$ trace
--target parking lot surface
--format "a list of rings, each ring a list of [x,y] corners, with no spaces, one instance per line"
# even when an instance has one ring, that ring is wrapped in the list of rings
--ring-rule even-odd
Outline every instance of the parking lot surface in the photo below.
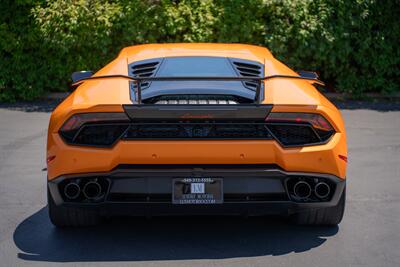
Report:
[[[373,106],[349,105],[350,109],[342,109],[348,133],[349,161],[347,188],[348,195],[345,216],[338,228],[296,226],[282,218],[191,217],[153,218],[149,220],[144,218],[116,218],[97,227],[89,228],[58,230],[52,226],[47,216],[46,197],[46,172],[41,170],[45,167],[46,133],[51,106],[22,105],[0,106],[0,266],[52,266],[60,264],[70,266],[260,266],[400,266],[400,112],[398,108],[377,108]]]

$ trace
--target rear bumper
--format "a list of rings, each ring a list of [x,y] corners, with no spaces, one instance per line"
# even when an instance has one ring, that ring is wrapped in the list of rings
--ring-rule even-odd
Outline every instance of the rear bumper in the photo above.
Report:
[[[346,162],[340,159],[338,155],[347,155],[345,134],[341,133],[336,133],[327,144],[306,147],[290,148],[282,148],[275,140],[248,140],[196,141],[127,141],[121,140],[113,148],[99,148],[74,146],[65,144],[58,133],[49,133],[48,140],[48,156],[55,156],[55,159],[48,164],[48,179],[52,180],[61,176],[74,173],[80,173],[107,172],[116,168],[121,164],[155,164],[159,165],[178,164],[230,164],[235,165],[258,164],[275,164],[286,171],[293,172],[322,173],[331,174],[344,179],[346,174]]]
[[[125,165],[117,168],[110,172],[100,173],[92,173],[63,176],[48,182],[50,193],[57,205],[69,207],[76,207],[96,210],[103,215],[131,215],[136,216],[151,215],[176,215],[180,214],[191,215],[218,214],[243,214],[254,215],[277,214],[285,215],[295,213],[303,210],[323,208],[337,205],[345,186],[345,180],[332,175],[300,172],[286,172],[272,165],[244,165],[240,166],[230,165]],[[223,178],[224,203],[209,205],[172,205],[172,178],[187,178],[189,177],[216,177]],[[95,201],[69,201],[62,194],[62,184],[73,180],[86,181],[94,178],[106,179],[109,183],[103,199]],[[287,181],[298,178],[303,179],[326,181],[332,185],[332,193],[329,198],[322,201],[300,202],[292,198],[289,192]]]

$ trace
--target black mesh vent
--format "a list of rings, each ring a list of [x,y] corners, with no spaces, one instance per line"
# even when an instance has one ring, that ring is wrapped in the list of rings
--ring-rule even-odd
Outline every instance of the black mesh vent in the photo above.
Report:
[[[259,65],[247,63],[237,61],[233,61],[233,63],[237,71],[239,72],[240,76],[253,77],[262,77],[263,75],[263,70],[261,65]],[[243,82],[246,87],[250,89],[256,89],[258,85],[258,81],[245,81]]]
[[[63,136],[71,144],[95,146],[106,147],[111,146],[120,139],[130,140],[220,140],[228,139],[233,140],[268,140],[275,139],[280,142],[283,146],[299,146],[320,144],[326,142],[335,132],[331,132],[322,136],[308,124],[267,123],[259,122],[252,122],[232,121],[228,122],[212,121],[171,121],[169,122],[145,122],[127,123],[91,124],[85,125],[75,134],[76,136],[70,140]]]
[[[314,131],[311,126],[307,125],[295,124],[268,124],[268,128],[272,133],[283,145],[288,146],[304,145],[317,143],[321,141]]]
[[[315,128],[316,133],[317,133],[323,142],[328,140],[334,133],[333,129],[332,131],[325,131],[321,129]]]
[[[153,77],[155,74],[160,64],[160,61],[153,61],[145,62],[141,61],[143,62],[133,63],[135,64],[130,64],[129,67],[130,76],[135,77]],[[150,86],[150,82],[148,81],[144,81],[142,82],[141,83],[141,89],[144,89]],[[136,88],[136,83],[133,83],[133,87]]]
[[[256,124],[246,123],[153,123],[148,123],[144,124],[131,124],[123,139],[271,139],[271,136],[263,123]]]
[[[127,128],[129,126],[125,125],[113,124],[107,125],[87,125],[82,128],[77,135],[73,141],[74,144],[84,145],[105,146],[109,146],[118,140]]]

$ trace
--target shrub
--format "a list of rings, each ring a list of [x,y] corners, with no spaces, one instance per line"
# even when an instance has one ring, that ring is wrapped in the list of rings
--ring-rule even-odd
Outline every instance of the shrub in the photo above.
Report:
[[[350,0],[327,1],[323,0],[311,1],[269,0],[266,4],[267,8],[266,17],[266,33],[265,44],[280,58],[293,67],[300,69],[309,69],[318,70],[321,74],[323,79],[339,90],[360,96],[365,92],[375,92],[392,93],[399,90],[400,58],[400,51],[397,44],[400,36],[400,27],[396,19],[396,14],[400,14],[400,7],[396,1]]]
[[[23,1],[1,0],[0,11],[0,101],[12,101],[16,99],[31,99],[36,98],[43,94],[49,88],[45,81],[46,67],[42,62],[50,56],[45,54],[45,50],[36,39],[41,34],[34,25],[32,17],[30,13],[31,9],[39,1],[33,1],[27,0]]]
[[[50,91],[66,91],[70,73],[76,70],[98,69],[116,55],[122,47],[141,43],[158,42],[237,42],[263,45],[271,49],[275,56],[296,69],[317,70],[330,86],[358,97],[367,92],[391,93],[400,91],[399,82],[400,51],[398,44],[400,25],[396,20],[400,10],[397,1],[383,0],[314,0],[252,0],[246,1],[218,0],[112,0],[0,0],[0,101],[9,101],[34,99]]]

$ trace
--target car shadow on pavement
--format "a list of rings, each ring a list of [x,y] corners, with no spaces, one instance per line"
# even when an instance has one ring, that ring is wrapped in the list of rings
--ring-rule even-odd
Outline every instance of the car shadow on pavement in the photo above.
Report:
[[[193,259],[217,259],[287,254],[293,252],[297,253],[307,251],[323,244],[327,237],[335,235],[338,231],[338,227],[314,227],[296,226],[285,220],[266,217],[247,218],[235,217],[156,217],[151,219],[139,218],[116,218],[96,227],[56,229],[50,222],[47,215],[47,206],[26,219],[18,225],[13,236],[15,244],[21,251],[18,255],[19,259],[34,261],[63,262],[120,261],[186,260]]]

